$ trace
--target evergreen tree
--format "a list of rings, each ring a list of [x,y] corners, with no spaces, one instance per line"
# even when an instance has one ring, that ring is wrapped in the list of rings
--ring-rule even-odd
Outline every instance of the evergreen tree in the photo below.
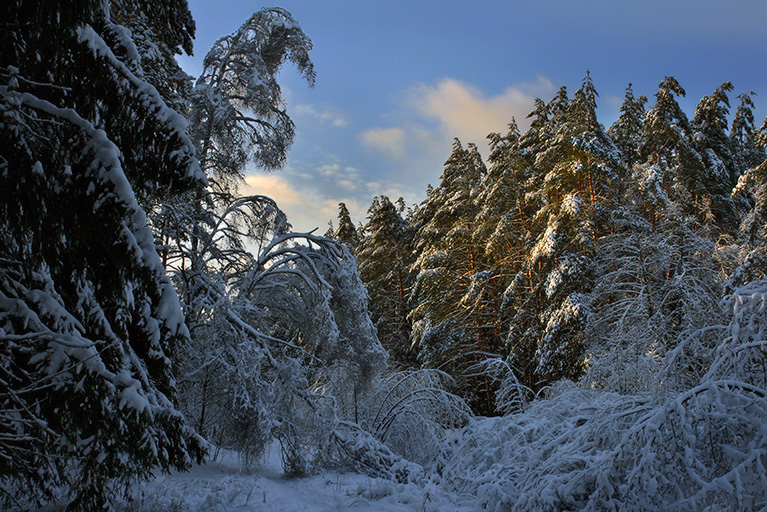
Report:
[[[333,233],[332,238],[346,245],[349,250],[354,253],[360,241],[357,230],[352,221],[348,210],[344,202],[339,203],[338,223],[338,227]]]
[[[702,197],[696,196],[696,201],[703,200],[711,203],[711,212],[718,227],[727,233],[734,233],[737,228],[737,218],[734,205],[730,196],[733,189],[742,170],[737,168],[735,152],[727,132],[728,125],[727,116],[729,112],[729,100],[726,93],[733,90],[731,82],[725,82],[717,88],[712,96],[702,98],[697,106],[692,123],[696,150],[701,155],[705,168],[704,175],[699,178],[703,181],[693,189]]]
[[[505,287],[504,283],[520,269],[529,223],[529,212],[525,201],[524,192],[529,177],[526,171],[530,170],[520,156],[521,137],[516,123],[513,119],[506,136],[490,133],[491,151],[488,159],[490,166],[484,180],[479,200],[481,208],[478,215],[478,223],[477,238],[485,243],[484,251],[490,265],[496,275],[493,294],[498,296]]]
[[[598,240],[610,217],[610,206],[615,199],[611,187],[621,168],[618,151],[596,118],[596,91],[588,73],[582,86],[575,94],[559,124],[555,135],[536,157],[537,172],[543,176],[540,188],[528,191],[527,196],[536,197],[536,209],[530,222],[531,238],[525,253],[525,260],[504,294],[504,306],[510,319],[507,337],[507,351],[511,366],[522,383],[533,391],[560,378],[577,378],[583,370],[583,341],[582,328],[587,315],[586,297],[591,285],[591,274]]]
[[[645,115],[645,110],[644,106],[647,101],[646,96],[640,96],[637,98],[633,95],[632,84],[629,84],[626,90],[625,98],[620,110],[621,114],[618,120],[608,129],[608,134],[616,146],[621,152],[622,161],[626,169],[631,170],[635,163],[639,162],[639,148],[643,131],[643,119]]]
[[[192,56],[194,34],[196,26],[186,1],[180,0],[147,3],[136,0],[111,0],[110,5],[110,16],[113,21],[129,29],[139,55],[133,64],[136,69],[132,71],[143,78],[155,87],[168,105],[179,113],[185,114],[188,110],[189,100],[193,78],[182,70],[175,57],[183,52]]]
[[[711,204],[706,199],[703,188],[705,177],[705,164],[694,146],[692,128],[688,119],[676,101],[675,96],[685,96],[685,91],[673,77],[666,77],[659,85],[655,105],[648,111],[644,121],[644,131],[639,151],[643,163],[634,169],[634,180],[637,184],[644,204],[645,214],[654,225],[660,216],[664,215],[671,202],[675,203],[683,215],[694,215],[699,221],[712,220]]]
[[[733,194],[737,196],[746,197],[750,207],[743,219],[741,230],[747,241],[752,244],[762,245],[767,238],[767,156],[762,152],[761,163],[749,169],[740,177]],[[767,119],[764,124],[767,125]]]
[[[561,86],[554,98],[547,104],[547,109],[551,116],[550,120],[551,126],[555,129],[562,123],[563,123],[566,117],[570,102],[568,95],[566,86]]]
[[[620,161],[617,149],[596,118],[596,99],[598,95],[588,72],[582,86],[575,94],[559,124],[555,136],[537,162],[546,170],[543,186],[548,205],[557,206],[567,194],[576,195],[590,206],[594,206],[608,199],[610,183],[617,178]]]
[[[490,134],[491,152],[488,160],[490,164],[479,198],[480,208],[478,216],[477,239],[482,242],[489,273],[483,293],[487,300],[488,321],[492,322],[494,333],[503,339],[508,334],[511,310],[505,292],[524,267],[532,237],[531,228],[535,202],[529,200],[527,191],[539,177],[535,166],[537,130],[535,126],[538,118],[524,135],[520,135],[516,122],[512,120],[507,135]],[[505,343],[500,346],[497,354],[501,360],[514,360],[514,378],[531,385],[531,368],[534,364],[534,354]],[[492,370],[497,368],[489,363],[487,370]]]
[[[57,5],[16,1],[3,3],[0,12],[6,26],[0,35],[0,262],[0,473],[2,501],[31,505],[24,500],[49,501],[66,492],[71,510],[108,510],[116,487],[151,475],[154,469],[186,468],[204,453],[203,445],[176,408],[176,385],[171,365],[174,354],[190,340],[176,295],[162,268],[140,201],[204,182],[181,116],[169,108],[157,90],[137,75],[136,48],[126,29],[112,22],[109,3],[88,1]]]
[[[728,281],[728,290],[734,290],[739,286],[767,277],[767,248],[764,243],[767,238],[767,176],[767,118],[759,130],[753,129],[753,119],[751,93],[740,95],[741,104],[736,113],[730,136],[736,141],[736,153],[745,165],[745,169],[732,193],[733,198],[737,202],[741,216],[739,232],[741,243],[738,268],[733,272]]]
[[[740,104],[737,109],[733,118],[729,135],[735,154],[736,162],[736,167],[741,170],[741,175],[745,170],[759,165],[764,160],[764,147],[759,148],[759,131],[755,126],[753,110],[755,108],[752,97],[756,94],[752,91],[748,91],[736,97],[740,100]]]
[[[394,362],[405,367],[413,366],[415,362],[414,352],[409,345],[411,329],[408,304],[414,282],[410,269],[414,259],[413,243],[413,234],[407,223],[401,216],[401,211],[385,196],[375,197],[368,211],[368,221],[364,229],[365,235],[356,252],[360,275],[370,295],[371,318],[376,326],[379,340],[388,351]]]
[[[488,240],[488,256],[499,256],[507,254],[510,247],[503,246],[505,237],[515,231],[512,227],[513,220],[524,216],[524,199],[520,193],[525,187],[524,165],[517,167],[516,162],[517,152],[521,136],[516,122],[513,118],[508,133],[503,136],[493,132],[487,137],[490,141],[489,169],[485,178],[479,200],[481,206],[478,235],[481,240]]]
[[[475,410],[488,414],[494,412],[490,378],[481,366],[484,360],[499,349],[499,341],[484,312],[485,300],[478,292],[485,287],[485,281],[490,276],[482,257],[482,249],[475,241],[476,219],[479,208],[477,200],[486,168],[475,146],[470,144],[465,150],[456,138],[451,156],[446,161],[439,186],[429,195],[423,209],[431,213],[431,217],[418,230],[416,251],[419,256],[412,267],[417,274],[412,316],[414,323],[414,334],[420,359],[425,366],[442,367],[457,379],[462,394],[472,405]]]

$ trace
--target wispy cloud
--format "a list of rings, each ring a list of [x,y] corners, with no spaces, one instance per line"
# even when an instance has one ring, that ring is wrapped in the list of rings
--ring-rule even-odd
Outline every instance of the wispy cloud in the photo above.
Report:
[[[252,194],[265,195],[275,200],[277,204],[288,216],[288,220],[296,232],[304,232],[318,229],[319,235],[326,231],[328,221],[337,219],[338,212],[338,203],[345,202],[355,223],[364,220],[368,206],[366,202],[370,193],[366,180],[357,169],[332,161],[306,169],[287,168],[277,174],[257,174],[245,176],[245,184],[240,191],[243,195]]]
[[[362,132],[360,136],[362,143],[366,146],[377,150],[394,160],[402,159],[406,155],[407,131],[401,127],[393,127],[391,128],[375,128]]]
[[[245,179],[246,184],[240,191],[243,195],[256,194],[268,196],[275,201],[280,208],[288,214],[288,221],[292,224],[295,231],[303,232],[319,228],[320,234],[324,233],[327,226],[327,219],[335,218],[337,210],[337,202],[331,199],[320,199],[311,191],[300,190],[293,185],[285,174],[272,174],[266,175],[247,175]]]
[[[349,165],[348,155],[337,156],[318,147],[312,160],[294,161],[278,174],[247,176],[248,193],[260,193],[272,197],[287,214],[296,231],[307,231],[317,228],[321,234],[326,230],[328,219],[337,224],[338,202],[345,202],[355,223],[364,222],[372,197],[384,194],[394,200],[401,196],[409,203],[419,202],[428,183],[434,184],[448,155],[453,138],[458,136],[464,143],[475,142],[486,157],[486,135],[492,132],[504,132],[512,117],[516,117],[522,129],[526,128],[525,117],[532,108],[534,97],[539,96],[547,99],[555,92],[552,84],[543,77],[532,83],[515,85],[496,95],[489,95],[474,85],[447,78],[430,85],[418,84],[403,92],[396,110],[389,113],[388,118],[400,120],[389,125],[372,126],[358,134],[358,143],[367,150],[376,173],[371,172],[364,162],[355,161],[355,165]],[[318,107],[308,104],[299,104],[292,109],[296,115],[341,128],[346,124],[346,118],[333,108]],[[389,162],[381,167],[381,161]]]
[[[306,104],[297,104],[293,109],[293,113],[298,117],[311,117],[331,126],[340,128],[345,126],[349,123],[344,115],[334,108],[326,106],[318,107]]]

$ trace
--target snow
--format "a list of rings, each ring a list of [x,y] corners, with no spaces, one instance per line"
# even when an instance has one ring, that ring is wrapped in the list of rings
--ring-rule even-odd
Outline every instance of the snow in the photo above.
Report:
[[[134,89],[138,97],[144,98],[146,103],[153,106],[153,114],[166,126],[182,140],[182,147],[171,153],[170,157],[184,159],[195,154],[194,144],[187,134],[187,123],[185,118],[180,114],[166,105],[159,93],[151,84],[135,76],[126,65],[115,56],[107,44],[92,27],[86,25],[77,30],[79,41],[85,44],[93,52],[94,56],[106,59]],[[207,178],[201,169],[196,159],[189,158],[186,176],[207,184]],[[126,33],[116,33],[121,39],[125,37]],[[135,48],[132,43],[126,45],[126,49]],[[138,54],[132,54],[130,58],[135,58]],[[112,24],[113,28],[118,26]]]
[[[282,476],[279,447],[273,444],[260,468],[249,474],[233,452],[224,452],[214,461],[194,466],[189,472],[161,475],[133,491],[133,503],[117,510],[131,511],[180,510],[192,512],[257,512],[322,512],[341,511],[420,512],[453,511],[457,512],[473,510],[472,497],[454,495],[440,490],[433,484],[397,483],[389,480],[343,471],[325,471],[306,478],[286,478]]]
[[[555,253],[557,245],[557,236],[559,228],[559,223],[555,220],[548,225],[546,230],[534,247],[531,255],[530,260],[534,262],[539,260],[539,259],[551,256]]]

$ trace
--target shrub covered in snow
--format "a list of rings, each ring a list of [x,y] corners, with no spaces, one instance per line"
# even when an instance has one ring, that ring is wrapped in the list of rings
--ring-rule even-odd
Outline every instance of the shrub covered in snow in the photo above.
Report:
[[[736,290],[725,302],[731,317],[716,348],[692,347],[695,337],[683,339],[660,373],[660,387],[644,393],[620,394],[560,383],[548,399],[535,402],[525,411],[504,417],[474,421],[450,441],[441,472],[443,484],[459,492],[477,492],[477,510],[767,510],[767,356],[765,334],[767,295],[767,282],[756,282]],[[695,384],[684,389],[663,387],[663,377],[692,361],[708,360],[708,370]]]

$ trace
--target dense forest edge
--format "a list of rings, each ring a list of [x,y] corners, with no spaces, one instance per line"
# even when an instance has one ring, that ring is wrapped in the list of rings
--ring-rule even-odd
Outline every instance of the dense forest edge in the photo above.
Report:
[[[548,101],[536,99],[524,134],[512,119],[506,134],[489,134],[490,155],[456,139],[439,180],[419,206],[376,196],[363,223],[355,225],[344,203],[327,234],[295,233],[274,199],[238,193],[247,169],[279,170],[296,133],[275,77],[286,63],[313,86],[312,42],[287,10],[261,9],[207,52],[200,77],[193,79],[180,68],[174,56],[192,52],[195,24],[185,0],[41,2],[13,0],[0,4],[0,345],[0,506],[11,511],[52,506],[76,510],[136,510],[130,495],[137,483],[234,451],[246,467],[256,466],[269,446],[278,445],[285,476],[306,476],[328,467],[354,471],[405,485],[431,485],[470,498],[476,510],[767,510],[767,119],[759,128],[753,116],[755,92],[736,93],[727,81],[699,101],[690,119],[677,102],[686,92],[673,76],[663,77],[652,102],[628,86],[618,120],[606,130],[597,119],[597,90],[588,72],[572,96],[564,86]]]

